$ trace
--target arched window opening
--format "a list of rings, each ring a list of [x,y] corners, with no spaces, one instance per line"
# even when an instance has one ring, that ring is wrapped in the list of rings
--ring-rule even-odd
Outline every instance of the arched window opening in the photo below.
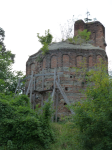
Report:
[[[52,56],[51,61],[51,68],[57,68],[57,60],[56,56]]]
[[[93,61],[92,56],[89,56],[89,67],[92,67],[93,65]]]
[[[81,67],[82,65],[82,58],[84,57],[80,56],[77,56],[77,67]]]
[[[69,67],[69,56],[67,55],[63,55],[63,67]]]

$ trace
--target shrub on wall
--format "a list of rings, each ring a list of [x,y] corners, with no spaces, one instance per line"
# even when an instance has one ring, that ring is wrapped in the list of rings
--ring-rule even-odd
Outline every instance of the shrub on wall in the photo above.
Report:
[[[81,44],[86,42],[87,43],[90,39],[91,32],[87,32],[87,29],[86,29],[82,31],[79,30],[78,33],[78,35],[73,37],[74,38],[68,38],[69,42],[76,44],[80,44],[81,46]]]
[[[53,37],[49,32],[50,30],[48,28],[48,31],[45,31],[45,36],[39,36],[39,33],[37,33],[37,37],[39,38],[39,42],[44,46],[40,49],[42,50],[42,54],[44,55],[48,52],[49,48],[48,50],[48,46],[52,41]]]

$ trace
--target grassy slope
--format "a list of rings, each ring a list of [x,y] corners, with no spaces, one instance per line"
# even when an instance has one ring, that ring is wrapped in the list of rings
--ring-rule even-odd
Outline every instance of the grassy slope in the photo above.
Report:
[[[75,141],[74,134],[78,133],[77,132],[77,131],[78,130],[74,129],[73,124],[72,122],[68,122],[64,123],[52,123],[52,127],[56,135],[56,141],[53,145],[52,143],[51,150],[75,150],[75,147],[77,143]]]

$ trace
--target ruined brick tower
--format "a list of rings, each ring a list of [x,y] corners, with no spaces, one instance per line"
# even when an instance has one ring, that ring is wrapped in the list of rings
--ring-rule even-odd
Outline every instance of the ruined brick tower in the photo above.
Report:
[[[105,29],[103,25],[99,22],[98,21],[87,23],[85,23],[81,20],[77,20],[74,26],[75,27],[74,34],[77,35],[78,31],[78,30],[82,30],[86,29],[91,32],[91,44],[84,44],[78,45],[70,43],[67,41],[60,42],[56,43],[53,43],[49,45],[49,52],[44,56],[42,55],[42,51],[40,50],[36,53],[30,56],[27,62],[26,63],[26,76],[30,76],[33,69],[35,75],[36,74],[41,74],[43,69],[44,69],[44,73],[53,73],[55,67],[57,70],[57,72],[63,72],[63,73],[60,77],[60,83],[68,98],[71,104],[72,103],[82,100],[80,99],[85,95],[81,94],[80,89],[85,88],[85,84],[82,88],[82,82],[81,84],[78,80],[78,76],[75,75],[75,71],[73,70],[69,71],[70,66],[71,67],[79,67],[80,62],[85,58],[88,69],[93,69],[95,64],[99,61],[99,58],[103,58],[102,59],[107,61],[108,63],[108,60],[105,49],[106,45],[105,40]],[[66,104],[60,92],[58,95],[59,96],[58,109],[58,116],[71,114],[70,113],[70,112],[65,106]],[[46,90],[52,88],[53,84],[53,76],[46,76],[44,80],[44,85],[43,90]],[[40,104],[41,106],[41,99],[46,100],[48,97],[48,92],[39,93],[35,100],[36,104]],[[36,90],[41,91],[42,91],[42,77],[37,77],[35,81]],[[29,81],[28,80],[26,87],[27,89],[28,85]],[[41,58],[40,60],[37,58]]]
[[[83,20],[79,20],[75,22],[74,27],[74,35],[75,37],[78,33],[78,30],[83,31],[84,29],[88,29],[86,30],[91,32],[90,40],[91,38],[92,42],[91,40],[92,43],[91,44],[97,47],[99,47],[105,50],[105,48],[107,45],[105,41],[105,29],[103,25],[98,21],[90,22],[86,23],[85,24]]]

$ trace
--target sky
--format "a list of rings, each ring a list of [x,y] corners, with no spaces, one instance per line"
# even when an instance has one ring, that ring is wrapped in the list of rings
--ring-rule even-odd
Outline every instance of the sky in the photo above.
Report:
[[[65,28],[62,30],[66,29],[68,24],[67,20],[73,19],[73,14],[74,16],[74,20],[87,18],[86,17],[86,12],[89,10],[90,14],[89,18],[91,19],[95,18],[103,24],[105,28],[105,37],[107,45],[106,50],[106,51],[108,58],[109,66],[109,70],[112,70],[112,47],[111,43],[112,29],[112,22],[111,18],[112,12],[112,0],[0,0],[0,27],[4,29],[5,33],[5,37],[4,44],[6,45],[6,49],[11,51],[12,53],[16,55],[15,58],[15,62],[13,66],[13,70],[19,71],[21,70],[25,75],[26,69],[26,61],[28,60],[29,56],[37,52],[42,46],[38,40],[37,33],[41,34],[40,35],[40,36],[45,35],[45,30],[46,30],[50,29],[50,33],[54,36],[53,41],[57,41],[57,42],[63,38],[61,37],[63,37],[61,33],[62,29],[61,26]],[[73,22],[69,23],[70,26],[74,25],[73,24]]]

